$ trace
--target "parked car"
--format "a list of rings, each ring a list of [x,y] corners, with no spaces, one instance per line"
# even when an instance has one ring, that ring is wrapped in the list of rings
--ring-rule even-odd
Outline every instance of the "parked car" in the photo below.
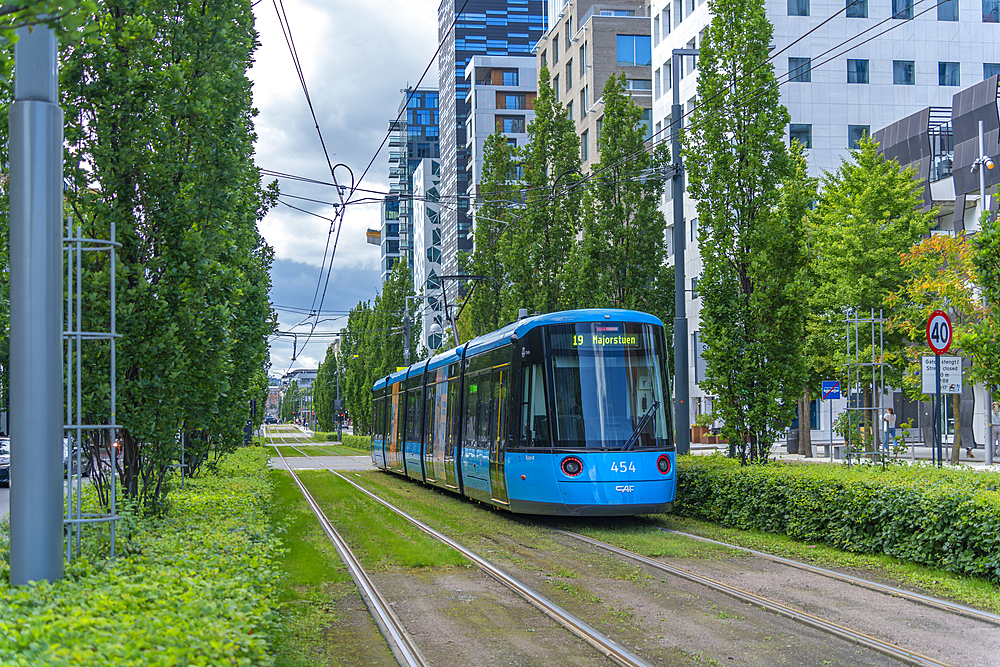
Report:
[[[278,423],[278,419],[274,416],[273,415],[269,415],[265,417],[264,422],[266,424],[276,424]]]
[[[75,473],[78,465],[82,465],[82,470],[83,476],[90,476],[92,469],[92,462],[89,454],[86,450],[79,453],[79,463],[77,458],[78,447],[75,443],[70,453],[69,439],[64,437],[63,440],[63,455],[64,477],[71,464]]]
[[[0,486],[9,486],[10,478],[9,467],[10,469],[10,439],[5,437],[0,439]]]

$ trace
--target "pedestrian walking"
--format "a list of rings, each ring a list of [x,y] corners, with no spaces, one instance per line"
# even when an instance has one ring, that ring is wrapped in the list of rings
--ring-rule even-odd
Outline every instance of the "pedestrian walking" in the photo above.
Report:
[[[991,421],[992,425],[991,430],[991,441],[990,446],[993,448],[993,457],[1000,457],[1000,402],[993,402],[992,407],[992,416]]]
[[[883,416],[883,419],[886,423],[887,439],[886,437],[885,449],[888,454],[890,447],[894,444],[895,432],[896,416],[892,407],[887,407]]]

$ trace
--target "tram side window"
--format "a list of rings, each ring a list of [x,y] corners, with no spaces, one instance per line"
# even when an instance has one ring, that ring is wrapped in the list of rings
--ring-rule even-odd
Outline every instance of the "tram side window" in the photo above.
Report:
[[[423,388],[411,390],[407,394],[406,440],[410,442],[419,442],[421,425],[421,411]]]
[[[457,441],[460,434],[457,429],[459,409],[458,411],[459,399],[459,383],[458,379],[453,379],[448,381],[447,386],[447,419],[445,440],[446,456],[452,456],[457,445]]]
[[[465,382],[466,395],[465,396],[465,402],[464,429],[462,441],[463,447],[476,447],[475,439],[477,424],[478,393],[479,387],[479,375],[467,375]]]
[[[435,447],[435,442],[434,438],[436,422],[437,408],[438,403],[436,399],[441,393],[441,385],[434,385],[432,384],[427,386],[427,402],[423,430],[427,453],[433,455]]]
[[[534,364],[529,366],[525,366],[522,372],[522,439],[528,446],[549,446],[549,433],[545,405],[544,378],[543,368],[541,364]]]
[[[482,449],[488,449],[490,445],[491,426],[493,419],[494,400],[493,400],[491,374],[489,370],[478,375],[477,400],[477,437],[475,446]]]

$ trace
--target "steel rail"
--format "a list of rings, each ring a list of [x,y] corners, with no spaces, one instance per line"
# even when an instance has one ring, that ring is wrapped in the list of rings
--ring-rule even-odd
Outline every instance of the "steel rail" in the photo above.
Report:
[[[451,547],[473,562],[487,575],[517,593],[530,604],[574,634],[616,663],[625,667],[652,667],[651,663],[633,653],[566,610],[464,546],[388,502],[334,470],[326,468],[331,472],[374,500],[391,510],[421,530]]]
[[[876,651],[910,665],[917,667],[947,667],[947,664],[824,619],[718,581],[687,571],[575,532],[558,529],[554,529],[559,533],[601,549],[720,592],[763,609]]]
[[[397,661],[401,667],[430,667],[431,663],[424,657],[416,643],[369,577],[353,552],[329,521],[319,506],[279,450],[275,447],[281,460],[286,466],[326,534],[333,544],[350,573],[375,622],[388,644]]]
[[[658,530],[679,535],[703,542],[710,543],[745,552],[778,563],[845,582],[864,588],[896,597],[904,598],[917,603],[989,623],[1000,625],[1000,615],[945,600],[868,580],[798,561],[740,546],[670,529],[654,526]]]

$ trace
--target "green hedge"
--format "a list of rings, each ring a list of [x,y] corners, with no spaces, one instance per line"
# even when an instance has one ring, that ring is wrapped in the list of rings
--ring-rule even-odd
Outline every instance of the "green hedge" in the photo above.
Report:
[[[867,466],[776,464],[741,467],[737,461],[718,455],[681,457],[678,461],[678,486],[675,513],[735,527],[788,535],[806,541],[822,542],[858,553],[880,553],[962,574],[980,576],[1000,583],[1000,475],[960,469],[939,469],[928,466]]]
[[[61,581],[11,589],[4,585],[0,597],[0,665],[273,665],[273,660],[268,654],[269,637],[278,620],[271,601],[278,572],[275,560],[279,544],[268,532],[267,508],[271,487],[267,472],[268,453],[261,447],[242,448],[222,461],[216,474],[200,476],[169,492],[169,510],[164,518],[140,522],[138,532],[129,542],[131,555],[98,565],[76,560]],[[9,581],[9,569],[5,562],[2,575]]]
[[[342,436],[342,444],[346,447],[367,452],[370,451],[371,445],[371,440],[370,436],[360,436],[344,434]],[[327,436],[327,441],[336,441],[337,437],[335,432]]]

